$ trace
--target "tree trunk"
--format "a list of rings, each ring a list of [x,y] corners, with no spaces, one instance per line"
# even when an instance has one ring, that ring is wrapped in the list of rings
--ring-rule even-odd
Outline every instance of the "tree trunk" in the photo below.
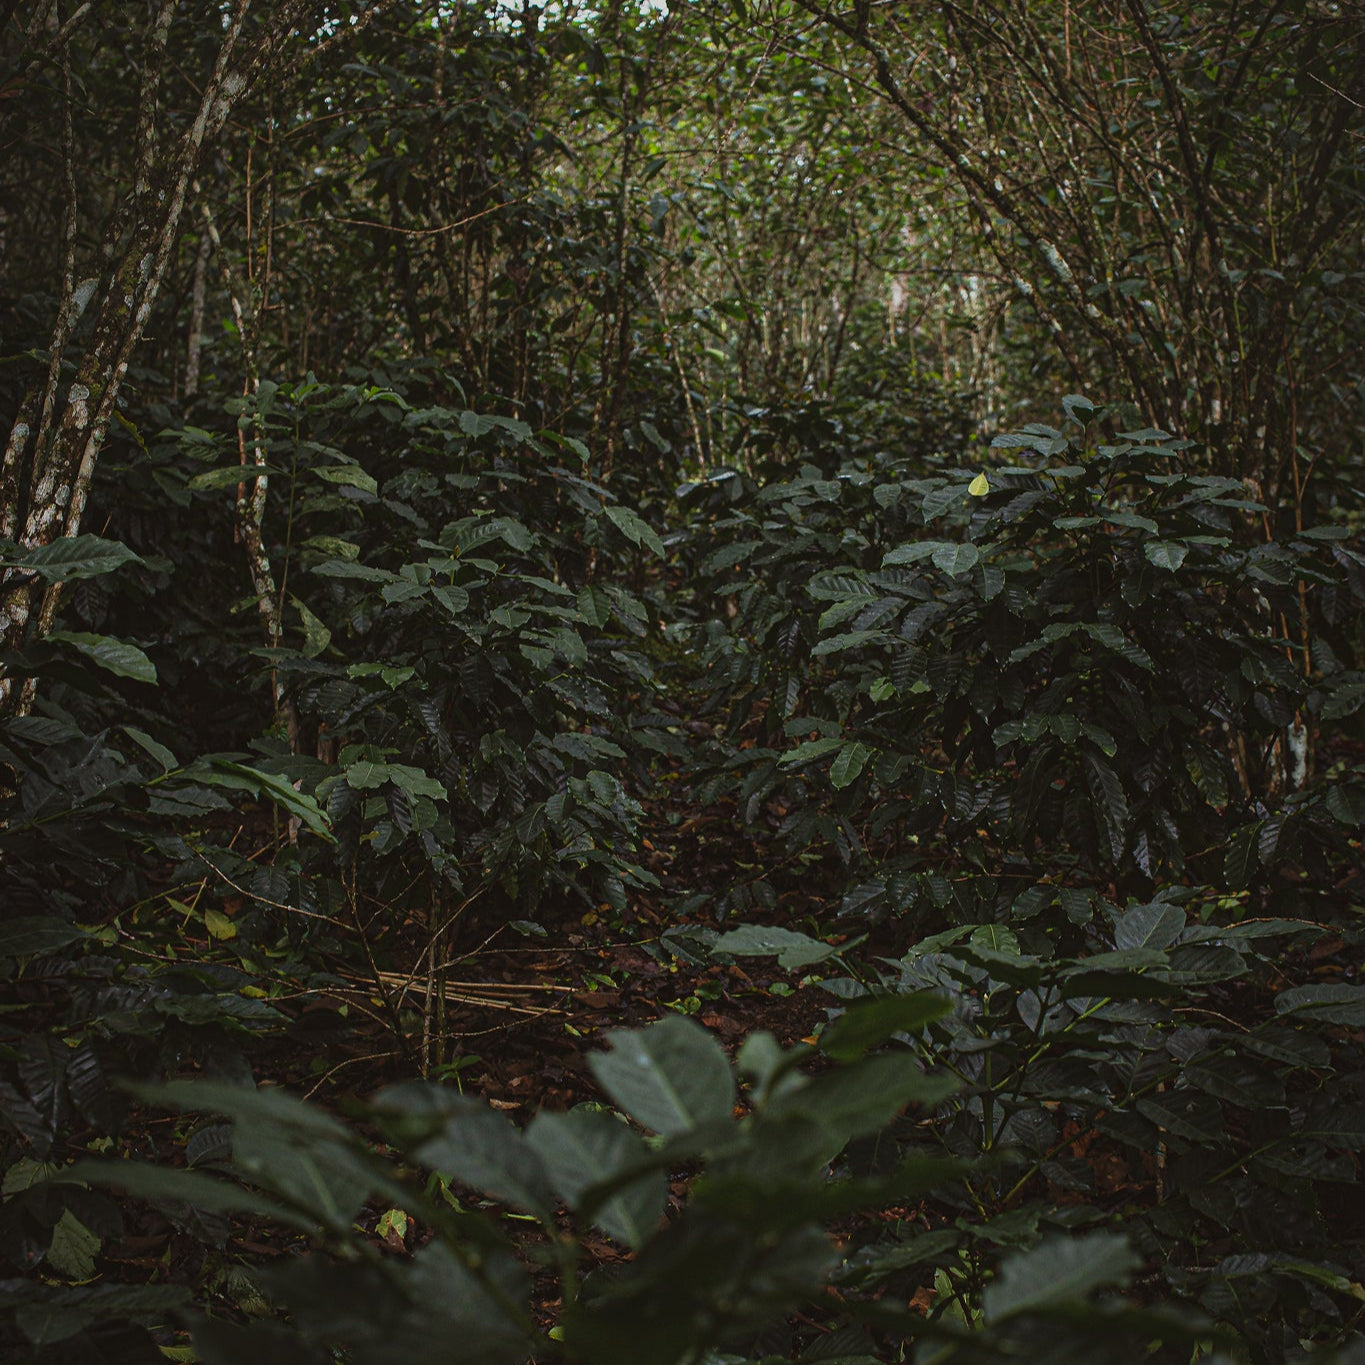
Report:
[[[264,10],[257,4],[251,40],[245,35],[254,0],[234,0],[223,21],[211,70],[196,78],[197,106],[167,115],[160,108],[167,49],[179,8],[174,0],[163,0],[136,45],[115,17],[120,32],[82,35],[93,44],[116,42],[133,50],[142,74],[137,96],[135,170],[103,232],[103,244],[89,277],[78,278],[75,174],[80,138],[73,127],[69,69],[64,72],[63,149],[67,194],[61,303],[52,327],[47,375],[31,384],[10,427],[0,468],[0,534],[28,550],[79,533],[96,467],[128,367],[177,250],[188,191],[206,149],[215,143],[235,105],[295,36],[295,66],[311,60],[391,6],[394,0],[380,0],[337,36],[319,42],[314,25],[304,24],[309,0],[282,0]],[[11,569],[0,574],[0,647],[14,649],[50,628],[60,599],[61,583],[44,586],[30,576]],[[24,69],[59,55],[63,63],[79,22],[92,28],[98,19],[83,5],[55,35],[30,36]],[[63,395],[60,384],[64,357],[78,322],[92,303],[97,309],[95,326]],[[0,715],[28,709],[33,689],[19,689],[0,669]]]

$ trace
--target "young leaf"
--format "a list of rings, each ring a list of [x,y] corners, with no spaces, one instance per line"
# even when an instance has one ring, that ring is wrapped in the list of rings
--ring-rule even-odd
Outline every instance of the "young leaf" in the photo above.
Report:
[[[304,630],[305,637],[302,652],[306,658],[315,658],[325,651],[331,640],[331,631],[312,611],[302,600],[292,594],[290,600],[299,613]]]
[[[205,908],[204,917],[205,926],[211,938],[220,941],[227,941],[237,937],[238,929],[236,925],[228,916],[213,908]]]

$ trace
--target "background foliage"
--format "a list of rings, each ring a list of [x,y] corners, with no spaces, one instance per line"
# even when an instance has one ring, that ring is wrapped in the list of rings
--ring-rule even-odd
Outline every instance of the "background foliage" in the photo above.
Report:
[[[1348,3],[1072,3],[483,5],[445,0],[148,0],[122,6],[0,2],[0,413],[0,892],[1,1348],[14,1360],[699,1361],[1361,1360],[1361,865],[1365,565],[1361,527],[1361,24]],[[452,972],[586,939],[626,1026],[584,1043],[592,1078],[554,1092],[547,1058],[519,1125],[482,1099],[461,1016],[490,1005]],[[690,983],[665,1010],[639,989],[645,966]],[[154,1226],[161,1259],[113,1260]],[[755,983],[745,1000],[720,996],[717,972]]]

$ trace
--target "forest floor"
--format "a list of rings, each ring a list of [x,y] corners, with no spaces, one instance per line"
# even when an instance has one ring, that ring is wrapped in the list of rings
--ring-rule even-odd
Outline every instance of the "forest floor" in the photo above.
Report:
[[[843,972],[836,961],[805,971],[783,971],[772,958],[714,959],[678,925],[677,902],[706,892],[721,897],[744,866],[778,867],[780,860],[765,836],[746,829],[724,803],[704,810],[666,799],[647,806],[645,859],[661,883],[657,891],[633,897],[624,915],[579,909],[561,917],[541,940],[461,926],[465,940],[476,945],[454,963],[448,980],[443,1063],[428,1071],[524,1124],[542,1108],[560,1110],[601,1098],[587,1061],[613,1028],[642,1027],[674,1011],[694,1016],[731,1052],[751,1033],[769,1030],[784,1047],[811,1040],[838,1000],[821,982]],[[248,1056],[258,1084],[277,1085],[344,1111],[347,1102],[419,1073],[420,1039],[410,1034],[400,1045],[372,988],[359,980],[332,996],[301,992],[280,1006],[289,1023],[249,1042]],[[105,1241],[99,1263],[106,1282],[190,1284],[228,1311],[250,1315],[263,1309],[247,1268],[300,1252],[303,1238],[254,1221],[172,1217],[137,1204],[126,1208],[123,1235]],[[845,871],[831,858],[777,874],[778,902],[763,920],[831,936]],[[1161,1174],[1157,1160],[1138,1167],[1116,1144],[1079,1132],[1073,1154],[1091,1165],[1097,1203],[1148,1205],[1158,1198]],[[1359,968],[1339,937],[1328,934],[1247,998],[1227,999],[1226,1008],[1250,1020],[1273,1006],[1267,993],[1296,983],[1353,980]],[[132,1116],[122,1150],[138,1157],[179,1163],[191,1127],[185,1120],[138,1109]],[[374,1206],[363,1223],[393,1254],[407,1255],[423,1242],[423,1230]],[[904,951],[903,928],[884,926],[858,946],[861,957],[895,956]],[[599,1235],[584,1245],[600,1265],[628,1254]],[[536,1310],[546,1326],[555,1320],[554,1286],[547,1277]],[[891,1210],[887,1215],[933,1225],[943,1214],[920,1208]],[[413,990],[404,1007],[408,1022],[421,1017],[421,995]],[[1062,1188],[1038,1191],[1059,1205],[1075,1198]],[[678,1174],[673,1195],[681,1203],[687,1173]],[[31,1006],[43,1005],[42,983],[34,983]],[[933,1292],[926,1282],[918,1306],[927,1310]],[[206,957],[223,948],[204,941]],[[859,1235],[851,1225],[833,1235]]]

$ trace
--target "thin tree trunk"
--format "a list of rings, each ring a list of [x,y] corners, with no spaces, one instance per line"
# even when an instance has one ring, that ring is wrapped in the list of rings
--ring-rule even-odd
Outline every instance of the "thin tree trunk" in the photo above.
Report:
[[[11,427],[0,472],[0,530],[30,549],[79,532],[96,466],[133,351],[141,337],[177,247],[187,194],[204,150],[219,135],[231,111],[301,19],[306,0],[283,0],[252,47],[240,49],[251,0],[236,0],[227,16],[213,67],[204,82],[197,110],[182,134],[168,143],[157,121],[160,75],[176,4],[165,0],[145,39],[137,118],[137,172],[132,189],[108,224],[102,254],[107,266],[101,278],[76,282],[69,230],[60,309],[52,332],[48,379],[39,401],[31,394]],[[60,582],[41,590],[30,578],[10,572],[0,578],[0,644],[13,649],[50,628],[60,599]],[[60,358],[83,311],[97,296],[100,301],[95,328],[62,404],[56,397]],[[12,680],[0,673],[0,713],[25,709],[32,699],[31,688],[16,694]],[[60,47],[87,7],[81,7],[48,45]]]
[[[187,401],[195,397],[199,390],[207,285],[207,269],[211,248],[208,232],[201,232],[199,239],[193,276],[183,395]]]

